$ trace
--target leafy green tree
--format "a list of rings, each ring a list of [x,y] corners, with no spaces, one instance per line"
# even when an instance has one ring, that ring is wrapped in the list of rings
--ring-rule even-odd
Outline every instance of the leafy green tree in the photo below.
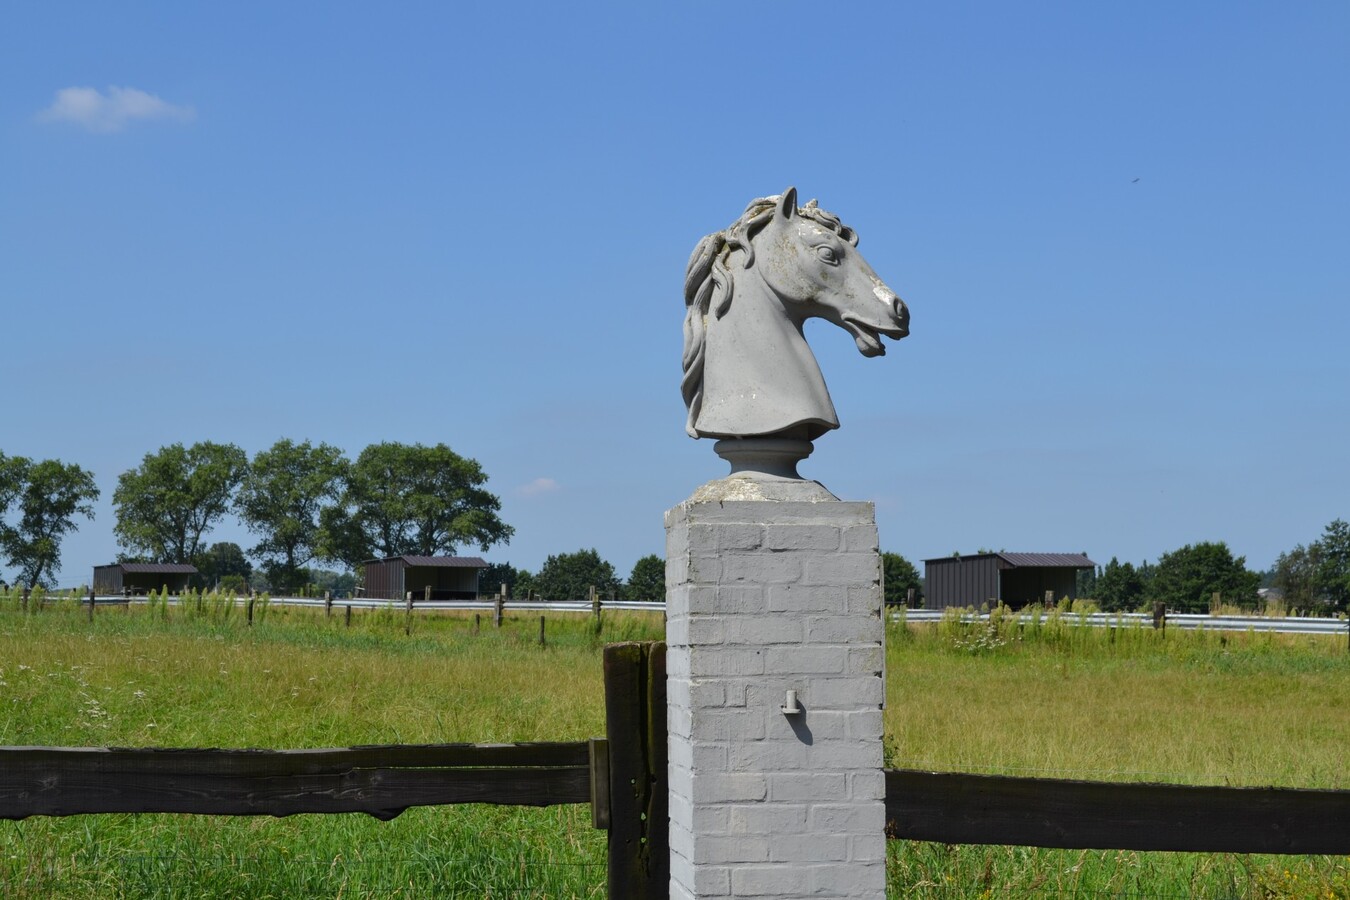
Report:
[[[536,592],[544,599],[556,601],[586,599],[591,586],[595,587],[602,597],[615,597],[619,588],[619,583],[612,565],[601,558],[595,548],[576,552],[549,556],[534,579]]]
[[[21,457],[6,461],[6,479],[16,479],[19,486],[14,498],[18,501],[18,523],[4,527],[0,540],[8,562],[19,570],[18,582],[35,587],[60,567],[60,544],[65,534],[74,529],[76,515],[93,518],[93,503],[100,495],[92,474],[76,465],[53,460],[34,462]]]
[[[1172,610],[1186,612],[1205,612],[1209,610],[1211,595],[1217,591],[1224,601],[1231,604],[1252,606],[1256,604],[1260,575],[1245,569],[1245,557],[1234,558],[1225,542],[1203,542],[1193,545],[1188,545],[1160,557],[1147,595],[1149,600],[1161,600]]]
[[[1317,543],[1320,549],[1320,558],[1316,574],[1318,588],[1327,605],[1333,610],[1342,611],[1350,610],[1350,524],[1338,518],[1326,526],[1322,537]]]
[[[1281,593],[1287,606],[1292,609],[1304,610],[1313,609],[1324,604],[1318,580],[1321,564],[1321,545],[1315,540],[1310,546],[1298,545],[1291,550],[1280,554],[1277,558],[1274,568],[1273,584]]]
[[[494,544],[507,543],[515,531],[499,519],[500,500],[482,487],[488,479],[478,461],[459,456],[443,443],[432,446],[386,442],[366,447],[349,469],[341,503],[324,512],[324,527],[329,540],[324,556],[344,560],[354,568],[369,559],[405,555],[453,555],[460,546],[473,545],[484,551]]]
[[[243,450],[232,444],[220,444],[207,441],[197,443],[188,448],[178,442],[147,454],[139,467],[122,473],[113,497],[117,520],[114,530],[119,545],[151,562],[170,563],[189,563],[201,553],[203,536],[229,512],[234,493],[247,467],[247,457]]]
[[[1095,594],[1090,598],[1097,601],[1102,610],[1110,612],[1135,610],[1144,603],[1145,593],[1145,580],[1130,562],[1120,563],[1114,555],[1097,577]]]
[[[896,553],[882,552],[884,602],[888,605],[898,605],[907,603],[908,589],[914,588],[916,608],[922,608],[923,598],[923,584],[917,568],[904,557]]]
[[[231,584],[241,583],[247,587],[253,568],[241,547],[234,542],[216,542],[196,556],[191,563],[198,569],[199,586],[209,589],[214,588],[232,576],[237,577],[240,581],[231,580]]]
[[[640,601],[660,601],[665,599],[665,560],[660,556],[652,554],[641,558],[635,563],[623,591],[625,599]]]
[[[491,563],[479,573],[478,589],[480,596],[490,596],[498,594],[502,585],[506,585],[510,598],[523,599],[532,585],[532,577],[528,571],[514,568],[508,561],[503,563]]]
[[[260,540],[249,552],[261,564],[274,591],[293,591],[307,582],[304,566],[317,556],[326,539],[319,520],[323,511],[339,501],[348,463],[340,450],[327,444],[296,443],[282,438],[271,449],[256,454],[241,483],[236,500],[236,510],[245,524]]]

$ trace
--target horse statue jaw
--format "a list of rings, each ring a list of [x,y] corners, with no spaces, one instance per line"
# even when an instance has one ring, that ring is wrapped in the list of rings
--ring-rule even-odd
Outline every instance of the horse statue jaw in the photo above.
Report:
[[[687,271],[683,394],[689,411],[686,429],[691,436],[720,438],[714,449],[732,463],[732,477],[800,480],[795,463],[811,453],[811,440],[839,426],[832,401],[801,329],[806,318],[821,317],[850,332],[861,354],[870,357],[885,354],[882,336],[898,340],[908,334],[909,310],[857,252],[857,234],[812,201],[799,210],[795,188],[782,195],[754,200],[729,228],[706,236],[695,249]]]

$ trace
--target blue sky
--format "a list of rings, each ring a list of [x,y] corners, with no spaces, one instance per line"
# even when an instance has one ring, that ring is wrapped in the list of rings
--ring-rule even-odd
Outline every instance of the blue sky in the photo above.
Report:
[[[0,33],[0,453],[73,461],[94,472],[103,491],[96,518],[66,540],[60,583],[75,586],[116,555],[111,498],[119,474],[171,441],[233,441],[253,454],[283,437],[333,443],[353,455],[378,440],[445,444],[482,462],[517,537],[485,556],[535,570],[549,554],[594,546],[625,575],[639,556],[663,550],[662,512],[726,469],[707,442],[687,439],[679,390],[683,267],[698,238],[731,222],[749,200],[795,185],[856,228],[869,263],[911,306],[912,334],[879,360],[860,357],[847,333],[818,322],[807,328],[843,423],[801,468],[843,498],[876,501],[882,546],[915,560],[983,547],[1151,560],[1186,543],[1222,539],[1258,569],[1350,511],[1350,163],[1350,7],[1344,3],[550,4],[45,4],[8,4]],[[211,537],[252,543],[233,520]]]

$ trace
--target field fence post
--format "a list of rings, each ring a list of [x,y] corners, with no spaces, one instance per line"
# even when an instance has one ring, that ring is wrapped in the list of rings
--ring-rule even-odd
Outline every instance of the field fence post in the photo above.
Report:
[[[906,596],[906,607],[913,610],[916,596],[916,592],[915,588],[911,587],[907,589]]]
[[[1216,614],[1219,612],[1221,604],[1221,593],[1218,591],[1214,591],[1211,595],[1210,610],[1211,614]]]
[[[348,603],[345,607],[345,627],[350,628],[352,619],[352,606]]]
[[[539,635],[538,642],[540,647],[544,647],[546,645],[545,632],[545,616],[541,614],[539,618]]]
[[[405,636],[410,636],[411,631],[413,604],[413,591],[407,591],[405,601]]]
[[[481,613],[474,613],[474,628],[473,632],[476,636],[480,631],[481,619]]]
[[[605,647],[603,656],[608,757],[608,897],[638,900],[670,897],[669,811],[666,673],[666,645],[661,642],[611,644]]]
[[[430,603],[432,599],[432,588],[429,584],[425,586],[424,593],[424,603]]]
[[[96,593],[92,587],[89,593],[89,605],[88,618],[91,623],[94,620]]]
[[[589,586],[589,599],[591,604],[594,623],[594,633],[598,635],[602,633],[602,627],[601,600],[595,585]]]
[[[324,597],[325,615],[325,619],[331,619],[333,602],[331,591],[325,591]]]
[[[500,629],[502,625],[504,614],[504,606],[506,594],[506,586],[503,584],[494,600],[494,627]]]
[[[250,592],[250,594],[246,608],[247,626],[252,627],[254,618],[254,607],[257,594],[256,590]]]
[[[21,610],[26,613],[28,611],[30,596],[30,588],[26,586],[22,589],[21,598]]]
[[[1152,615],[1153,623],[1154,630],[1164,630],[1166,622],[1166,610],[1165,603],[1161,601],[1155,601],[1153,605]]]
[[[1046,590],[1044,593],[1044,605],[1047,610],[1053,608],[1055,605],[1055,598],[1053,590]]]

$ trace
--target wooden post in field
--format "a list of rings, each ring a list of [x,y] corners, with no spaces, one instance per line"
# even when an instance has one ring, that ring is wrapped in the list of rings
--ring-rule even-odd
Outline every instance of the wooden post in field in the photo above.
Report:
[[[348,603],[345,607],[345,627],[350,628],[352,619],[352,606]]]
[[[96,593],[92,587],[89,593],[89,607],[88,618],[91,623],[94,618]]]
[[[506,585],[502,583],[498,594],[494,600],[494,627],[500,629],[502,625],[504,610],[504,604],[506,596]]]
[[[254,612],[254,607],[256,599],[256,591],[251,591],[246,608],[246,615],[247,623],[250,628],[253,624]]]
[[[1055,605],[1055,598],[1053,590],[1046,590],[1044,596],[1044,605],[1047,610],[1053,608]]]
[[[405,623],[405,635],[411,635],[411,628],[413,604],[413,591],[406,592]]]
[[[667,772],[666,667],[666,644],[658,642],[612,644],[605,647],[603,656],[607,740],[609,752],[608,896],[628,900],[647,900],[670,897],[669,796]]]
[[[332,614],[332,608],[333,604],[332,599],[332,591],[325,591],[324,597],[325,613],[326,619],[330,619]]]
[[[1210,610],[1211,614],[1218,614],[1221,604],[1221,593],[1218,591],[1214,591],[1211,596],[1211,601]]]
[[[474,628],[473,632],[476,636],[480,631],[481,621],[481,614],[475,612],[474,619]]]
[[[545,616],[540,614],[539,621],[539,646],[543,648],[546,644],[545,635]]]
[[[910,609],[914,609],[916,594],[916,590],[912,587],[907,589],[906,598],[906,607]]]
[[[1165,603],[1161,601],[1154,601],[1152,614],[1153,618],[1153,626],[1155,630],[1160,630],[1165,629]]]
[[[589,597],[591,604],[594,621],[593,625],[595,634],[602,634],[601,600],[596,587],[593,585],[589,587]]]
[[[30,588],[26,586],[22,589],[21,598],[21,610],[26,613],[28,610],[30,595]]]
[[[424,603],[430,603],[432,599],[432,588],[429,584],[425,586],[424,593]]]

